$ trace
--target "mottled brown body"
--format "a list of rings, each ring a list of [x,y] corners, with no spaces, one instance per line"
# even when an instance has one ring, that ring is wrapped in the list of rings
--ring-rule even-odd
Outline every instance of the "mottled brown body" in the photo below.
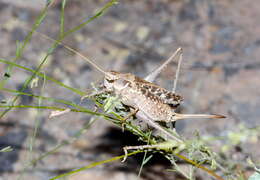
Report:
[[[160,121],[169,122],[173,121],[172,117],[174,116],[174,108],[180,104],[183,99],[182,97],[164,89],[157,85],[144,80],[136,76],[129,73],[122,73],[111,71],[107,73],[114,74],[114,80],[110,80],[110,83],[106,82],[104,83],[106,88],[112,88],[111,90],[121,99],[122,103],[135,109],[138,109],[137,116],[141,117],[145,116],[150,118],[153,121]]]
[[[178,48],[172,55],[169,59],[168,59],[161,65],[149,74],[143,79],[129,73],[123,73],[112,71],[105,71],[87,58],[84,58],[97,69],[105,75],[104,82],[104,91],[111,92],[118,96],[123,104],[129,106],[132,111],[137,117],[156,129],[162,132],[173,139],[180,142],[181,140],[177,138],[157,124],[156,121],[171,122],[181,119],[192,118],[224,118],[224,116],[218,115],[196,114],[179,114],[174,112],[175,108],[179,105],[183,98],[175,93],[176,86],[178,78],[179,71],[182,58],[182,49]],[[158,75],[179,53],[179,61],[173,88],[173,91],[169,91],[153,83],[153,82]]]

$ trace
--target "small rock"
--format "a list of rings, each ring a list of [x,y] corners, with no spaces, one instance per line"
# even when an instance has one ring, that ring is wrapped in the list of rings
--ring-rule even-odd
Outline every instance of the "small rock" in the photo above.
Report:
[[[114,31],[117,33],[123,32],[127,27],[129,25],[123,22],[120,22],[116,24],[114,28]]]
[[[146,37],[147,39],[147,35],[148,36],[150,31],[148,27],[144,26],[142,26],[138,28],[137,31],[136,35],[138,40],[141,41],[143,41]]]

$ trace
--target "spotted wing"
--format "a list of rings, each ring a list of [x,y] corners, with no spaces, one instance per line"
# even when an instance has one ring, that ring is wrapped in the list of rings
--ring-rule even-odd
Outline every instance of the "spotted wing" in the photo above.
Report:
[[[140,88],[150,92],[152,94],[156,96],[160,99],[163,101],[161,102],[168,104],[173,107],[177,107],[183,99],[180,95],[178,95],[159,86],[153,83],[151,83],[142,79],[138,77],[136,77],[135,81],[138,88]]]

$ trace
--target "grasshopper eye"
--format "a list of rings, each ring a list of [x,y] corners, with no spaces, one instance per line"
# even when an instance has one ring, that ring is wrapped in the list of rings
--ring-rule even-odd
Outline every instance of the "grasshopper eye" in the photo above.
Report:
[[[106,79],[107,82],[112,83],[116,80],[110,79]]]

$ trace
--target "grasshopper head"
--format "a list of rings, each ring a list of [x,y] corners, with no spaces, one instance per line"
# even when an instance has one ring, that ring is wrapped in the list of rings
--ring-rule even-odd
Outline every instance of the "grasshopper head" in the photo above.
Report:
[[[104,86],[109,90],[113,90],[113,88],[115,81],[119,79],[118,74],[120,73],[113,71],[108,71],[110,72],[106,72],[104,80]]]
[[[104,80],[104,86],[109,90],[120,90],[125,88],[130,82],[134,80],[134,75],[127,73],[123,73],[112,71],[108,71],[110,72],[106,72]]]

